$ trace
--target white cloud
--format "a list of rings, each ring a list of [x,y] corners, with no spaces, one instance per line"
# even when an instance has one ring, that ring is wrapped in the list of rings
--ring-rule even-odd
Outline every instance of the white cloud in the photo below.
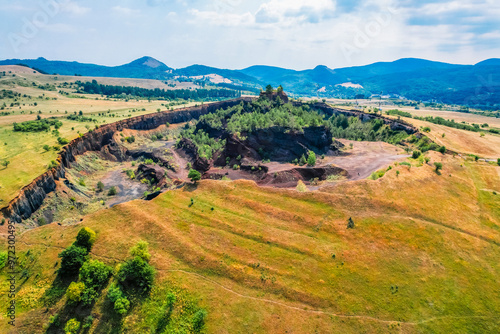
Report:
[[[335,12],[336,3],[331,0],[318,0],[314,1],[306,0],[272,0],[263,4],[262,4],[255,15],[256,23],[269,23],[285,25],[299,24],[304,22],[317,23],[326,18],[331,18]]]
[[[111,11],[115,14],[122,16],[129,16],[140,13],[140,11],[139,10],[135,10],[127,7],[118,6],[114,6]]]
[[[67,0],[62,2],[61,3],[61,11],[69,13],[75,15],[82,15],[86,14],[92,10],[89,8],[83,7],[73,1]]]
[[[188,12],[194,16],[195,20],[191,20],[190,23],[195,23],[200,20],[212,25],[219,26],[224,26],[243,27],[251,25],[254,23],[254,18],[252,14],[248,13],[243,14],[225,13],[221,13],[213,11],[200,11],[196,9],[192,9]]]

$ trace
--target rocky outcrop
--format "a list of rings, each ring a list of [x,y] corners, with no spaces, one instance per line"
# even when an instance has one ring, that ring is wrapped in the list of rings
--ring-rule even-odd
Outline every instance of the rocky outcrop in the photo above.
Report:
[[[100,151],[119,160],[126,158],[126,152],[113,141],[113,134],[124,129],[143,130],[156,129],[159,125],[169,123],[174,124],[196,119],[205,114],[234,106],[242,102],[250,102],[252,98],[244,97],[231,100],[178,109],[174,111],[167,111],[139,116],[104,125],[72,141],[63,148],[57,159],[58,166],[44,173],[22,189],[19,194],[10,202],[8,206],[1,209],[3,216],[20,224],[23,219],[28,219],[42,204],[48,193],[56,190],[56,181],[65,177],[65,168],[69,168],[78,155],[91,151]]]
[[[165,171],[162,167],[155,165],[148,165],[140,164],[137,169],[136,174],[138,179],[146,179],[153,185],[160,187],[165,184]]]

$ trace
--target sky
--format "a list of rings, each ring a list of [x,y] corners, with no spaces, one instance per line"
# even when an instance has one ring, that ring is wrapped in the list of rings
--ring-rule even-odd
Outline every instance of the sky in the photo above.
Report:
[[[301,70],[323,65],[333,68],[356,66],[411,57],[462,64],[473,64],[489,58],[500,58],[500,0],[486,0],[437,1],[429,0],[238,0],[31,0],[0,0],[0,59],[44,57],[51,60],[75,61],[113,66],[123,64],[144,56],[151,56],[174,68],[200,64],[222,68],[239,69],[254,65],[270,65]]]

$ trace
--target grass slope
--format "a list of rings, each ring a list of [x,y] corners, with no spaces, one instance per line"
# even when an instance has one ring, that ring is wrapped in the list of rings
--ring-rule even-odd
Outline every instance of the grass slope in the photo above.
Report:
[[[500,292],[497,278],[500,273],[500,212],[498,208],[500,179],[497,167],[484,163],[474,163],[431,152],[431,163],[441,161],[445,165],[440,176],[436,174],[430,164],[420,167],[394,166],[382,179],[347,182],[323,191],[304,193],[258,187],[251,182],[204,181],[197,185],[165,193],[151,202],[134,201],[92,214],[78,225],[68,226],[49,225],[25,233],[17,240],[23,269],[30,276],[20,283],[17,333],[39,333],[49,317],[64,305],[64,298],[45,310],[40,300],[54,279],[58,252],[70,244],[81,226],[89,226],[99,234],[91,255],[113,266],[127,257],[127,249],[140,239],[150,242],[151,262],[158,270],[156,287],[151,297],[133,309],[123,321],[110,322],[101,297],[93,311],[97,320],[89,333],[112,333],[109,323],[126,333],[151,333],[158,312],[154,302],[163,299],[165,291],[180,289],[208,311],[206,332],[229,333],[305,332],[344,333],[491,333],[500,331]],[[346,229],[349,216],[355,221],[355,229]],[[1,319],[1,330],[6,331],[6,319]],[[6,295],[1,295],[0,302],[6,302]]]

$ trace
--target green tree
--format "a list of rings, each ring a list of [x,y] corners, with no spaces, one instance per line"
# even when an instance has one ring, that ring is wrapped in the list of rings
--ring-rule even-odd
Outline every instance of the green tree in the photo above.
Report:
[[[348,220],[347,228],[350,229],[354,229],[355,227],[354,220],[353,222],[352,218],[351,216]]]
[[[81,296],[83,292],[85,289],[85,284],[82,282],[72,282],[69,286],[66,291],[66,295],[68,299],[69,300],[73,302],[80,302],[81,300]]]
[[[82,294],[81,298],[85,305],[90,305],[98,297],[101,290],[107,282],[112,272],[112,268],[97,260],[91,260],[84,263],[80,270],[80,279],[85,285],[85,289]]]
[[[8,160],[4,160],[3,162],[2,160],[2,164],[6,169],[10,163],[10,161]]]
[[[121,315],[126,314],[130,306],[130,302],[129,301],[118,286],[114,285],[113,285],[109,288],[107,296],[114,305],[114,308],[117,313]]]
[[[63,251],[58,255],[61,259],[61,266],[59,272],[63,275],[72,275],[78,273],[83,264],[87,261],[88,257],[88,252],[85,248],[77,246],[73,244]]]
[[[299,161],[299,165],[302,166],[306,164],[307,162],[307,160],[304,155],[302,155]]]
[[[44,151],[46,151],[46,152],[51,150],[51,147],[50,146],[46,144],[46,145],[43,146]]]
[[[436,173],[440,173],[439,172],[443,167],[442,163],[436,162],[434,164]]]
[[[266,86],[266,93],[270,94],[273,93],[273,89],[272,84],[271,86],[270,84]]]
[[[154,278],[155,272],[154,268],[141,258],[137,256],[133,259],[127,260],[120,268],[117,274],[117,280],[125,287],[130,288],[136,290],[140,292],[148,293],[151,289],[153,285]]]
[[[65,333],[68,334],[77,334],[80,328],[80,322],[78,321],[74,318],[71,318],[66,324],[64,328]]]
[[[201,173],[193,169],[191,169],[188,174],[188,178],[190,178],[193,183],[195,183],[201,179]]]
[[[200,333],[203,328],[205,324],[205,319],[207,315],[207,311],[203,309],[200,309],[193,315],[192,322],[193,331],[196,333]]]
[[[439,152],[443,154],[447,153],[446,152],[446,147],[444,146],[442,146],[438,148],[438,152]]]
[[[102,192],[104,189],[104,185],[100,180],[97,184],[97,188],[99,192]]]
[[[413,159],[416,159],[420,157],[421,153],[421,152],[417,150],[418,151],[413,151],[412,156]]]
[[[313,151],[309,151],[308,153],[307,164],[310,166],[315,166],[316,164],[316,156],[314,152]]]
[[[80,229],[76,238],[75,245],[84,248],[88,250],[86,251],[90,251],[91,248],[96,239],[96,232],[91,229],[87,227],[83,227],[85,228]]]
[[[149,263],[151,256],[148,249],[149,244],[145,241],[140,241],[128,251],[133,257],[138,257]]]
[[[497,165],[499,165],[500,167],[500,158],[498,158],[497,161]]]
[[[117,193],[117,188],[114,186],[113,186],[109,189],[108,194],[108,196],[115,196]]]

